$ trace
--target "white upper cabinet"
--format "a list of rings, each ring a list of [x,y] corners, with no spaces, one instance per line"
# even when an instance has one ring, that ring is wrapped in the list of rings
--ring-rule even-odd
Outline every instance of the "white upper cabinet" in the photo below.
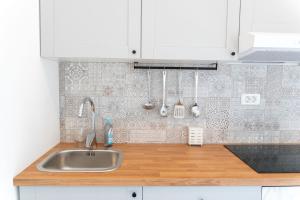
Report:
[[[193,60],[224,60],[233,59],[232,52],[236,52],[238,48],[239,20],[240,0],[143,0],[142,7],[142,58],[147,59],[170,59]]]
[[[244,40],[250,32],[278,33],[300,33],[300,0],[241,0],[240,39],[241,44],[248,40]]]
[[[44,57],[86,57],[109,58],[140,58],[141,6],[141,0],[41,0],[41,55]]]
[[[249,43],[249,32],[286,33],[300,33],[300,0],[40,0],[41,4],[41,53],[42,57],[57,58],[92,58],[174,60],[229,60],[236,59],[236,53]]]

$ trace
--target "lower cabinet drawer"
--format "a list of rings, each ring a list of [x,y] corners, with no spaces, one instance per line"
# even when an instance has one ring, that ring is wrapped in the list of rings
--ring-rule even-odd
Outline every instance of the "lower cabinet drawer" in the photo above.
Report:
[[[20,187],[20,200],[85,200],[89,199],[94,200],[142,200],[142,187],[90,187],[92,186],[86,187],[76,187],[72,186],[68,187],[43,187],[45,186],[37,187],[29,187]]]
[[[199,187],[194,187],[186,186],[188,187],[179,186],[181,187],[173,186],[168,187],[143,187],[143,200],[261,200],[261,187],[226,187],[217,186]]]

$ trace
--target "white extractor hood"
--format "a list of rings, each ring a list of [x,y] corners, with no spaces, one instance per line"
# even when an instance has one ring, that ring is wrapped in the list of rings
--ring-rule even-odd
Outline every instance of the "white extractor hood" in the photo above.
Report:
[[[239,60],[245,62],[300,62],[300,34],[280,33],[250,33],[246,35],[241,35],[240,38]]]

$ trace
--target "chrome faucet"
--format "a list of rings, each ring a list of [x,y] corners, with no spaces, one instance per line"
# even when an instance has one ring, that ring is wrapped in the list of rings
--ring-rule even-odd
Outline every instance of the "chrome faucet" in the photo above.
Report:
[[[84,98],[80,106],[79,111],[78,117],[82,117],[84,106],[88,101],[89,103],[91,108],[92,114],[92,126],[93,130],[86,135],[85,146],[86,148],[91,149],[96,146],[96,135],[95,120],[96,116],[95,109],[95,105],[93,101],[90,97],[85,97],[87,98]]]

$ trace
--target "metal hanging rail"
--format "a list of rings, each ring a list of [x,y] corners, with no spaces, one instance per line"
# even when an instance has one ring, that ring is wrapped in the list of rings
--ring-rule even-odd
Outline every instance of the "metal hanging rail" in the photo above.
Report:
[[[218,63],[202,64],[192,64],[192,66],[186,66],[185,68],[184,64],[175,64],[179,66],[173,66],[169,64],[148,64],[144,63],[134,62],[134,69],[170,69],[187,70],[217,70],[218,68]]]

